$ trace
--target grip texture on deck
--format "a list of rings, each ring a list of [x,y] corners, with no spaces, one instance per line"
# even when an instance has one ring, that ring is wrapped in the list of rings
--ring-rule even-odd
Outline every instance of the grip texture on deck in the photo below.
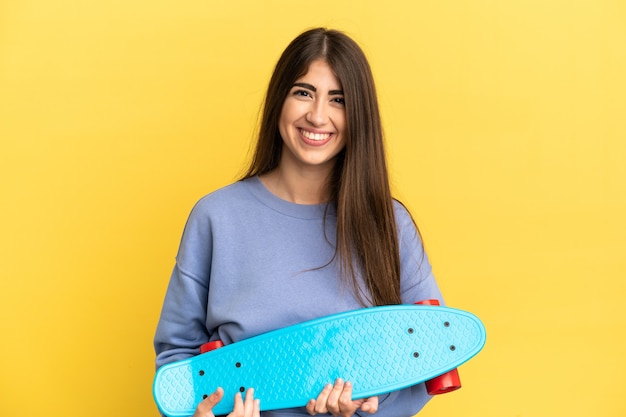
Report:
[[[485,330],[479,319],[471,313],[446,307],[401,305],[369,308],[329,316],[264,334],[188,359],[163,366],[157,372],[153,388],[155,399],[160,410],[169,417],[190,416],[205,394],[210,394],[220,385],[225,391],[224,399],[213,409],[216,415],[232,412],[234,393],[253,386],[256,398],[260,398],[262,410],[304,406],[308,400],[317,396],[325,384],[340,378],[353,382],[354,398],[368,397],[404,388],[432,378],[460,365],[478,353],[485,344]]]

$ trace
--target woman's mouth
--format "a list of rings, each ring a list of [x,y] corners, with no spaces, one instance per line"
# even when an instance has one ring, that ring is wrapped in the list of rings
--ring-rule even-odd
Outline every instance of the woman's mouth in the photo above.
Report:
[[[331,137],[331,133],[317,133],[308,131],[301,129],[300,128],[300,132],[303,137],[304,138],[309,140],[310,141],[319,142],[323,142],[327,140]]]

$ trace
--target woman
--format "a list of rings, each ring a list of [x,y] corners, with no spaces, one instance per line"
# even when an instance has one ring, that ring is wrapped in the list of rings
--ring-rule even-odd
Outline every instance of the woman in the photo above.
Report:
[[[341,32],[319,28],[305,32],[292,41],[279,59],[268,87],[256,150],[244,178],[201,199],[194,208],[186,225],[155,338],[158,366],[197,354],[200,345],[215,340],[231,343],[269,331],[323,316],[368,306],[405,303],[441,297],[417,230],[408,211],[391,196],[384,151],[381,121],[371,70],[363,52],[353,40]],[[327,413],[348,417],[358,412],[373,413],[383,416],[413,416],[429,399],[422,384],[383,396],[353,401],[350,381],[337,380],[322,389],[320,395],[304,408],[263,412],[266,416],[299,415]],[[250,416],[259,412],[249,392],[245,403],[239,398],[234,414]],[[224,394],[217,392],[200,405],[197,416],[211,415],[211,406]]]

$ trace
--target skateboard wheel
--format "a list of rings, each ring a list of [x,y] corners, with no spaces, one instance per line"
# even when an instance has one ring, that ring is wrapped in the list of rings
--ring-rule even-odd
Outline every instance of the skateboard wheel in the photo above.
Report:
[[[429,395],[437,395],[447,393],[461,388],[461,384],[459,374],[456,368],[437,377],[432,379],[425,382],[426,388]]]
[[[224,343],[220,340],[215,340],[217,341],[208,342],[200,346],[200,353],[202,354],[220,348],[224,346]]]
[[[429,395],[437,395],[447,393],[461,388],[460,377],[456,368],[439,376],[425,382],[426,388]],[[440,304],[439,300],[435,299],[428,299],[414,303],[418,305],[426,305],[439,306]],[[450,326],[450,322],[445,322],[444,324],[445,328]],[[455,350],[455,346],[451,346],[450,349]]]
[[[439,300],[435,299],[425,299],[427,300],[422,300],[414,303],[414,304],[419,305],[428,305],[439,306],[440,304]]]

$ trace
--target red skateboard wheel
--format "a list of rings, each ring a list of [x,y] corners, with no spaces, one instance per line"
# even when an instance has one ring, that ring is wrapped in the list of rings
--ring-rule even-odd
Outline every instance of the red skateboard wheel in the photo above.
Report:
[[[437,395],[446,393],[454,391],[461,388],[461,384],[459,374],[456,368],[439,376],[425,382],[426,388],[429,395]]]
[[[422,300],[418,302],[416,302],[413,304],[420,305],[428,305],[439,306],[440,304],[439,300],[435,299],[425,299],[427,300]]]
[[[202,354],[220,348],[224,346],[224,343],[220,340],[215,340],[217,341],[208,342],[200,346],[200,353]]]
[[[461,388],[460,377],[456,368],[439,376],[425,382],[426,388],[429,395],[437,395],[447,393]],[[423,305],[428,305],[439,306],[440,302],[436,299],[429,299],[417,302],[414,304]]]

